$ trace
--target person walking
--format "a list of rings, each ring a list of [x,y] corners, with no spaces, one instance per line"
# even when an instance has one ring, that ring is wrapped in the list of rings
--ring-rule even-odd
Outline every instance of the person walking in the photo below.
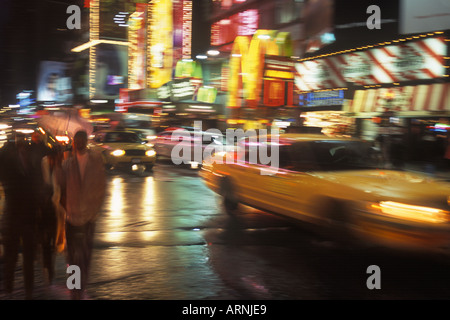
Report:
[[[34,262],[36,250],[36,239],[37,219],[39,207],[40,195],[39,185],[41,177],[38,163],[35,161],[37,158],[33,156],[30,146],[24,135],[16,132],[15,141],[9,143],[2,148],[0,154],[0,178],[3,185],[5,196],[5,207],[1,225],[2,236],[4,243],[4,283],[6,292],[9,294],[13,293],[14,285],[15,267],[18,259],[20,247],[22,249],[23,271],[26,299],[32,299],[34,286]]]
[[[39,233],[43,259],[44,277],[49,285],[51,285],[54,277],[54,261],[56,252],[62,252],[64,244],[64,233],[65,212],[60,203],[61,196],[58,181],[61,181],[62,167],[62,150],[56,146],[41,160],[43,181],[44,181],[42,206],[41,205],[39,224]]]
[[[62,163],[63,179],[63,185],[65,196],[66,222],[66,240],[68,264],[79,266],[81,274],[81,289],[72,289],[71,294],[73,299],[81,299],[85,297],[88,280],[89,275],[95,225],[102,206],[105,195],[106,185],[106,179],[102,156],[87,147],[88,137],[86,131],[78,131],[74,136],[71,155]]]

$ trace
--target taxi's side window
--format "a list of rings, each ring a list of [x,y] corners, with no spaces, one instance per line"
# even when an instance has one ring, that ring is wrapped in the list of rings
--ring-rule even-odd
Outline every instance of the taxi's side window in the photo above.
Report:
[[[313,171],[318,169],[318,165],[316,161],[313,153],[309,144],[310,143],[301,142],[295,144],[291,146],[291,155],[293,170],[301,172]]]
[[[292,161],[290,151],[291,153],[290,146],[283,146],[279,148],[279,164],[280,168],[288,170],[292,170],[294,169],[294,165]]]

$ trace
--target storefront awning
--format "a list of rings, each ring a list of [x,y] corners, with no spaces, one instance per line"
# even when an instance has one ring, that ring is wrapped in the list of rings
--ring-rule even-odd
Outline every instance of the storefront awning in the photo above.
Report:
[[[450,116],[450,83],[436,83],[436,84],[409,86],[401,86],[390,88],[376,88],[364,90],[356,90],[354,96],[353,100],[344,107],[344,111],[358,116],[362,116],[366,114],[383,112],[387,108],[398,113],[400,115],[428,115],[434,113],[448,113]]]

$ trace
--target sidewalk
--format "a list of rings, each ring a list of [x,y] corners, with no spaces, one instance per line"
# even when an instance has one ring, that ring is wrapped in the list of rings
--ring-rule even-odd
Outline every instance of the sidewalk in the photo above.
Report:
[[[63,254],[57,254],[55,261],[55,277],[53,284],[49,285],[45,280],[41,262],[38,256],[34,265],[35,272],[34,275],[35,279],[35,283],[33,296],[33,300],[70,300],[70,291],[66,286],[66,277],[65,270],[66,266],[65,262],[65,258]],[[19,254],[16,266],[14,286],[14,291],[10,294],[6,293],[4,289],[3,261],[0,258],[0,300],[25,300],[26,298],[23,281],[22,264],[22,256]]]

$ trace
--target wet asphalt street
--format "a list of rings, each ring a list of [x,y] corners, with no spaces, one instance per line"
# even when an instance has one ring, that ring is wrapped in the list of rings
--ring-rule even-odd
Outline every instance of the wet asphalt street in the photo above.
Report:
[[[362,248],[322,238],[302,226],[283,218],[248,207],[242,207],[236,216],[230,217],[222,210],[219,197],[206,187],[195,171],[160,161],[150,173],[136,174],[114,171],[109,172],[107,198],[97,225],[88,295],[91,300],[318,300],[328,299],[448,299],[450,295],[449,259],[429,254],[398,252],[380,248]],[[39,259],[36,263],[36,283],[35,298],[49,300],[69,300],[69,291],[66,287],[66,267],[63,254],[56,257],[56,278],[52,286],[45,286]],[[381,289],[369,290],[366,283],[369,276],[366,269],[371,265],[378,265],[381,271]],[[0,290],[0,299],[24,299],[20,262],[16,274],[16,291],[10,296]]]

